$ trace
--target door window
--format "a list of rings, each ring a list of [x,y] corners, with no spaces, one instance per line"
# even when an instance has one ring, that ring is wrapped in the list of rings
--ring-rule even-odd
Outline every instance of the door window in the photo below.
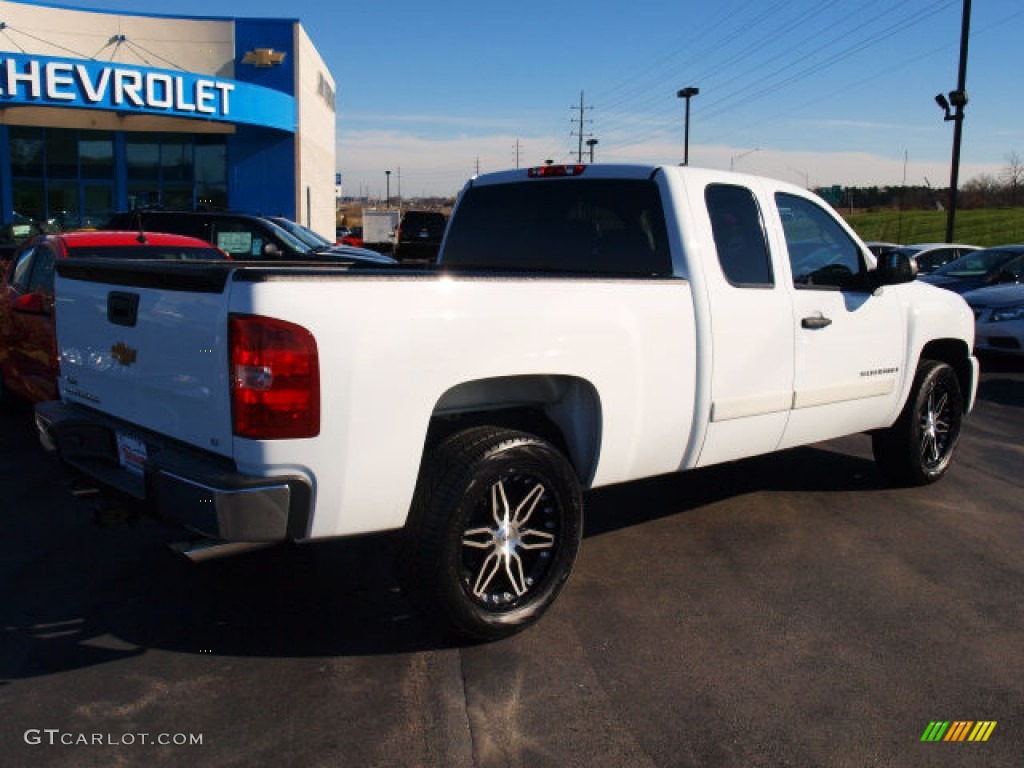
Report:
[[[776,199],[785,235],[794,285],[802,289],[838,289],[855,287],[857,277],[863,272],[864,266],[861,250],[855,242],[828,212],[810,200],[799,196],[777,192]]]

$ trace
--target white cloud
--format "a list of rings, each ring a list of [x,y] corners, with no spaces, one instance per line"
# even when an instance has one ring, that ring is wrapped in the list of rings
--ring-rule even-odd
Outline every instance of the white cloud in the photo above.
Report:
[[[397,198],[400,184],[403,197],[427,195],[455,195],[478,168],[482,173],[515,167],[515,143],[520,142],[520,167],[542,164],[548,158],[567,163],[573,159],[566,137],[520,137],[502,134],[431,139],[410,136],[399,131],[347,132],[337,140],[337,165],[344,176],[345,194],[354,195],[361,192],[383,197],[387,183],[384,171],[391,170],[391,194]],[[690,144],[691,165],[729,170],[731,163],[736,171],[761,175],[815,187],[837,184],[845,186],[891,186],[903,183],[914,185],[949,186],[949,161],[915,161],[904,163],[903,157],[886,157],[869,153],[789,151],[738,146]],[[669,164],[682,162],[681,142],[653,142],[604,150],[599,143],[596,149],[596,162],[612,163]],[[962,163],[960,173],[961,183],[980,174],[997,175],[1003,167],[998,164]]]

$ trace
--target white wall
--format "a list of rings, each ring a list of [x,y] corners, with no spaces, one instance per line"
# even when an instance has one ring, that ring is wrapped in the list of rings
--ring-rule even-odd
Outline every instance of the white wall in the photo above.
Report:
[[[336,200],[334,195],[336,111],[327,104],[331,94],[336,94],[335,81],[304,29],[298,23],[295,28],[296,74],[296,93],[298,117],[298,133],[296,142],[297,194],[296,208],[298,221],[303,224],[310,223],[311,228],[334,241]],[[309,188],[310,209],[307,218],[307,188]],[[327,99],[321,91],[329,88]]]

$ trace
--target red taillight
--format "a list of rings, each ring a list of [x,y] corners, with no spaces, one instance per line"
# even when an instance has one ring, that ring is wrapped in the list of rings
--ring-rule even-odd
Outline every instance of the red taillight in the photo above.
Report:
[[[575,165],[548,165],[537,167],[528,168],[528,178],[564,177],[581,175],[586,169],[586,165],[579,164]]]
[[[320,392],[317,344],[310,332],[298,325],[267,317],[247,315],[230,315],[229,334],[233,429],[235,435],[255,439],[281,439],[314,437],[320,433]]]

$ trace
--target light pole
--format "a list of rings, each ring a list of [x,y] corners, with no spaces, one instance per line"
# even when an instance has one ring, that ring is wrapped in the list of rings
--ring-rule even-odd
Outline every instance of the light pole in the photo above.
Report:
[[[953,243],[958,191],[958,181],[964,108],[968,101],[966,89],[966,73],[970,22],[971,0],[964,0],[963,7],[960,54],[958,74],[957,89],[948,93],[948,99],[941,93],[935,97],[935,101],[944,111],[944,120],[954,122],[954,133],[951,166],[949,208],[947,214],[946,243]],[[956,111],[951,113],[951,106]]]
[[[741,159],[758,151],[762,148],[757,147],[752,149],[733,156],[730,159],[730,171],[734,170],[734,165],[735,161]]]
[[[590,156],[589,160],[592,165],[594,162],[594,147],[599,143],[597,139],[591,138],[585,141],[589,148]]]
[[[685,100],[684,159],[682,165],[687,166],[688,162],[689,128],[690,126],[690,101],[692,97],[699,94],[699,88],[691,86],[678,90],[676,96]]]
[[[390,177],[391,173],[390,169],[385,171],[386,177],[386,208],[390,210]]]

